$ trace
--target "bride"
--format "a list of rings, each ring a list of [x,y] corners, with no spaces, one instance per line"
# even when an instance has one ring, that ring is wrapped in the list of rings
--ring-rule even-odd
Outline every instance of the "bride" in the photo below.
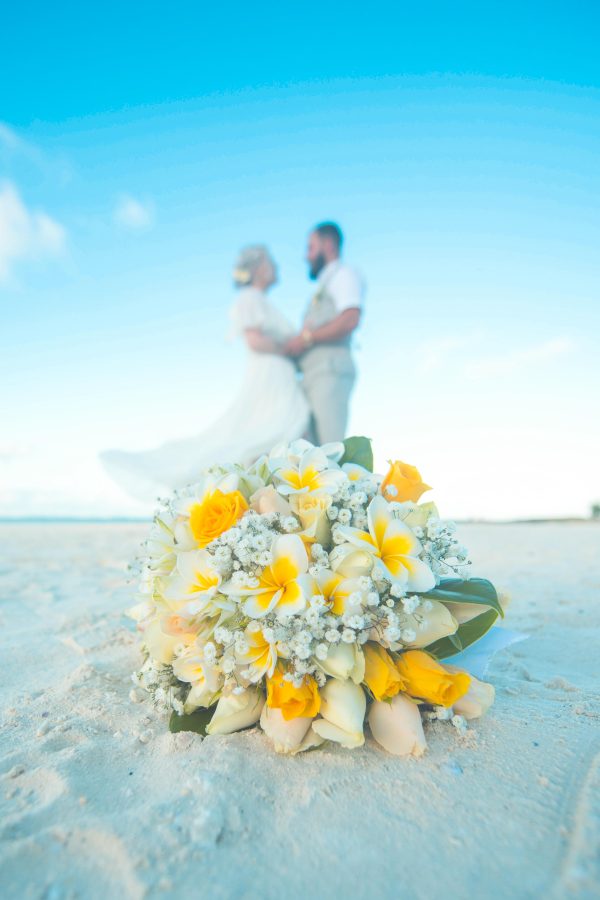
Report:
[[[237,462],[248,465],[279,442],[290,442],[305,435],[309,426],[310,410],[297,378],[295,366],[282,352],[284,342],[295,333],[293,327],[266,296],[277,280],[277,269],[265,246],[255,245],[241,251],[233,272],[234,284],[240,291],[230,311],[234,332],[243,338],[247,346],[247,364],[240,392],[227,411],[209,429],[193,437],[169,442],[156,449],[143,452],[106,451],[101,454],[101,459],[109,473],[128,493],[144,501],[155,500],[159,495],[198,480],[202,470],[213,464]]]

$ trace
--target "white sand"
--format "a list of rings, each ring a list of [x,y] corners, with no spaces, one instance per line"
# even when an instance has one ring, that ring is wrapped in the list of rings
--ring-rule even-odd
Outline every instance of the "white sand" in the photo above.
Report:
[[[0,525],[0,625],[2,629],[2,723],[0,753],[0,895],[4,898],[130,898],[175,896],[222,898],[468,898],[600,897],[598,863],[600,847],[600,704],[598,699],[600,630],[600,527],[581,525],[463,526],[461,534],[477,563],[476,569],[514,593],[507,625],[528,632],[532,637],[495,658],[489,674],[497,687],[497,704],[466,740],[441,723],[428,727],[429,753],[422,761],[393,759],[370,742],[358,752],[332,748],[289,759],[275,755],[259,731],[205,739],[185,734],[173,736],[148,704],[129,702],[130,674],[137,661],[135,638],[121,612],[130,603],[125,569],[146,529],[136,525]]]

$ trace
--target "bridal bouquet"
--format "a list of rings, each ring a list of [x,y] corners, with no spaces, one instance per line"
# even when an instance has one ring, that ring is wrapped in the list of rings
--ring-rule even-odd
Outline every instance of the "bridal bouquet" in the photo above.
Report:
[[[456,539],[454,524],[440,519],[433,503],[417,503],[428,488],[415,467],[395,461],[385,477],[375,475],[370,441],[359,437],[317,448],[304,440],[277,447],[249,468],[233,465],[213,467],[195,484],[177,493],[157,514],[140,563],[140,602],[129,612],[142,633],[143,665],[133,676],[135,684],[151,694],[156,705],[170,713],[170,728],[213,735],[231,733],[259,723],[277,751],[295,753],[332,741],[350,749],[364,744],[365,720],[375,740],[392,754],[419,756],[426,747],[422,719],[445,719],[464,730],[467,720],[480,716],[493,702],[494,688],[445,662],[486,634],[502,611],[495,588],[486,579],[470,578],[468,552]]]

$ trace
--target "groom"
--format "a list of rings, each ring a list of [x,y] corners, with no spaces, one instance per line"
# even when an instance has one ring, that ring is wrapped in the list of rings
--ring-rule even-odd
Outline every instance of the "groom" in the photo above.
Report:
[[[316,281],[316,290],[305,315],[302,332],[288,341],[284,349],[287,354],[297,358],[303,377],[303,385],[312,413],[311,440],[317,444],[343,440],[346,430],[350,397],[356,377],[356,371],[351,351],[351,336],[359,324],[364,292],[363,284],[357,272],[340,260],[343,238],[340,227],[331,221],[315,226],[309,235],[306,258],[310,278]]]

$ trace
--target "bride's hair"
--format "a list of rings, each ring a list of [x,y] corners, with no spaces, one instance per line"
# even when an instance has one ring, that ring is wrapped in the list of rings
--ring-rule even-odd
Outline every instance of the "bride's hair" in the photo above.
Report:
[[[235,286],[239,288],[250,284],[255,271],[262,262],[266,260],[271,260],[270,253],[265,245],[251,245],[242,249],[239,254],[235,263],[232,275]]]

